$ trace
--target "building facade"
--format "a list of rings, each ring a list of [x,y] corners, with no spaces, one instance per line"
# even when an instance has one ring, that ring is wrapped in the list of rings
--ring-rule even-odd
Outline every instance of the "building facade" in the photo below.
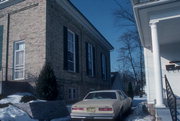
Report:
[[[149,104],[154,104],[158,107],[165,107],[166,94],[165,79],[165,74],[168,79],[174,93],[179,99],[180,95],[180,90],[179,86],[180,74],[180,53],[179,55],[180,47],[180,30],[179,26],[180,22],[180,1],[176,0],[132,0],[134,11],[136,21],[139,33],[144,50],[145,65],[146,79],[147,89],[146,89],[148,101]]]
[[[2,93],[7,91],[7,82],[14,82],[21,83],[26,82],[34,87],[35,82],[45,62],[49,62],[53,68],[58,82],[59,97],[69,101],[80,100],[88,91],[98,89],[106,89],[110,88],[110,52],[113,48],[112,46],[80,12],[69,0],[0,0],[0,11],[0,57],[2,88]]]

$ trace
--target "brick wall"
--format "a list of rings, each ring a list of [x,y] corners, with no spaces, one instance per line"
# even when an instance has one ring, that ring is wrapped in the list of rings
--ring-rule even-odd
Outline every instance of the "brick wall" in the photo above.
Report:
[[[46,60],[51,63],[58,81],[60,96],[59,94],[59,98],[63,97],[64,99],[68,100],[68,88],[74,88],[78,91],[77,100],[82,99],[90,90],[105,89],[109,89],[110,79],[110,53],[107,48],[102,45],[92,34],[88,32],[84,26],[83,26],[77,21],[65,10],[58,5],[55,1],[51,0],[24,0],[26,1],[11,6],[1,10],[0,13],[0,25],[4,25],[3,46],[3,67],[6,67],[6,58],[7,50],[6,46],[7,42],[7,33],[8,13],[9,15],[9,36],[8,69],[8,81],[14,81],[12,77],[13,63],[14,54],[13,49],[14,43],[15,41],[24,40],[25,44],[25,83],[31,81],[30,85],[34,86],[34,82],[38,76]],[[63,69],[64,61],[63,30],[63,26],[65,26],[72,31],[76,33],[79,37],[79,73],[70,72]],[[86,71],[86,53],[85,44],[86,42],[91,43],[95,48],[96,76],[92,78],[87,76]],[[105,53],[107,60],[107,80],[103,82],[101,75],[101,53]],[[5,80],[5,69],[3,69],[3,80]],[[18,82],[24,81],[24,80],[19,80]],[[70,103],[73,100],[69,100]]]
[[[12,74],[14,66],[13,68],[14,51],[13,50],[14,42],[23,40],[25,43],[25,79],[29,80],[32,79],[34,80],[34,77],[37,77],[44,63],[45,59],[45,43],[46,21],[46,1],[42,0],[27,0],[25,1],[6,8],[0,11],[0,24],[4,26],[3,51],[3,61],[2,66],[6,68],[6,58],[7,50],[6,46],[7,42],[7,35],[8,19],[9,19],[9,37],[8,66],[8,80],[13,80],[13,76]],[[3,68],[3,69],[4,75],[5,73],[5,68]],[[5,80],[5,75],[4,76],[3,80]],[[9,14],[9,18],[8,18],[8,14]]]
[[[95,37],[87,31],[85,27],[84,27],[77,21],[66,11],[54,2],[49,2],[47,8],[47,59],[53,63],[53,67],[57,77],[60,84],[64,85],[64,98],[68,99],[68,88],[73,87],[73,88],[77,88],[79,91],[79,95],[80,99],[82,99],[86,93],[93,89],[108,89],[110,82],[110,53],[105,47],[101,45]],[[63,51],[63,26],[65,26],[79,36],[79,73],[77,73],[69,72],[63,69],[64,60]],[[91,43],[95,48],[96,68],[96,76],[94,77],[88,77],[86,73],[86,51],[85,44],[86,42]],[[105,54],[107,58],[107,81],[103,81],[101,77],[101,53]]]

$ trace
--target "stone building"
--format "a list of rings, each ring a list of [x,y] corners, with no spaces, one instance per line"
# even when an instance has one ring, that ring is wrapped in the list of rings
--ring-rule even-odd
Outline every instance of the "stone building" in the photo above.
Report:
[[[61,97],[68,101],[80,100],[89,90],[106,89],[110,88],[110,52],[113,48],[112,46],[98,31],[82,14],[69,0],[0,0],[0,67],[1,93],[6,93],[4,94],[25,90],[33,90],[26,86],[29,85],[34,86],[35,82],[43,66],[46,61],[50,62],[54,70],[58,83],[58,88],[60,93],[59,97]]]

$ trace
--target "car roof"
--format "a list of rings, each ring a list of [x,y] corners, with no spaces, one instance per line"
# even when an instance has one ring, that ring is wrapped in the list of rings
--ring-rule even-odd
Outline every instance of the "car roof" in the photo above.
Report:
[[[103,92],[116,92],[120,90],[99,90],[97,91],[92,91],[88,93],[92,93]]]

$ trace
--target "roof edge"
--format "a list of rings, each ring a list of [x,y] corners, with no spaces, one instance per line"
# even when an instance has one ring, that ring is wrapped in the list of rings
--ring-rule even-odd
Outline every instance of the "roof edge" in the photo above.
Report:
[[[76,6],[69,0],[67,0],[67,1],[75,11],[77,11],[80,15],[87,23],[88,25],[89,23],[90,28],[91,26],[93,30],[94,28],[94,31],[98,34],[101,39],[101,40],[104,44],[109,50],[113,50],[114,48],[106,38],[100,33],[92,23],[88,20]],[[95,36],[97,36],[96,34]]]

